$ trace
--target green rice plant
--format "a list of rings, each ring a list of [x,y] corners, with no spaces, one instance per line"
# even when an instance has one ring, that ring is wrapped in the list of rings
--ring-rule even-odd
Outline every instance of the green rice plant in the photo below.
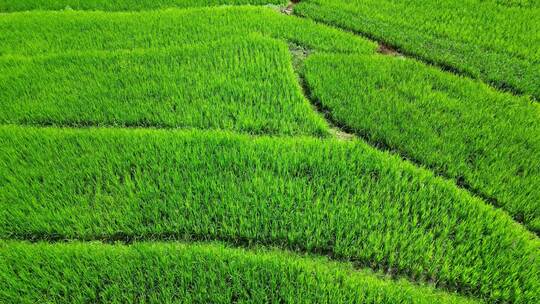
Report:
[[[295,7],[296,14],[351,30],[384,42],[393,46],[406,53],[448,69],[481,79],[500,88],[507,89],[520,93],[530,94],[536,98],[540,97],[540,35],[540,8],[537,1],[529,5],[520,6],[518,1],[474,0],[463,1],[445,0],[412,1],[404,0],[305,0]],[[495,2],[507,2],[509,6],[501,5]]]
[[[478,302],[438,291],[428,287],[411,284],[403,280],[395,281],[385,279],[367,270],[354,270],[350,264],[331,262],[324,258],[304,257],[285,252],[260,248],[253,250],[227,248],[221,244],[139,243],[130,245],[74,242],[54,244],[0,241],[0,302],[5,303],[35,303],[39,302],[62,303],[311,303],[461,303],[476,303]]]
[[[540,1],[538,0],[492,0],[488,2],[492,2],[496,4],[508,7],[520,7],[533,8],[531,7],[539,8],[540,6]]]
[[[271,39],[258,37],[245,37],[200,45],[191,45],[184,48],[107,51],[27,57],[0,57],[0,123],[52,125],[87,126],[97,125],[217,129],[233,130],[255,134],[315,135],[320,136],[327,134],[327,126],[323,119],[313,111],[311,105],[303,96],[290,62],[290,55],[286,44]]]
[[[507,214],[488,205],[445,180],[387,153],[380,152],[361,142],[300,138],[249,137],[225,132],[124,129],[67,129],[2,126],[0,132],[0,239],[65,240],[222,240],[232,244],[252,245],[261,244],[313,253],[323,253],[364,266],[407,277],[412,280],[433,282],[439,287],[478,297],[489,302],[535,303],[540,293],[540,240],[511,219]]]
[[[414,61],[380,56],[348,56],[315,54],[305,61],[305,78],[311,89],[312,98],[318,100],[336,122],[376,144],[381,144],[465,186],[496,204],[536,233],[540,231],[540,142],[540,106],[528,99],[497,92],[481,83],[439,71]]]
[[[221,5],[243,5],[247,4],[258,5],[274,4],[275,5],[284,5],[288,2],[285,0],[135,0],[76,0],[0,0],[0,12],[10,12],[32,10],[58,10],[65,9],[88,10],[119,11],[133,11],[155,9],[161,9],[171,7],[185,8],[192,7],[212,6]]]
[[[375,44],[352,34],[318,24],[313,21],[281,14],[270,8],[258,7],[240,7],[198,8],[182,10],[172,9],[161,11],[133,12],[121,12],[117,13],[73,11],[0,14],[0,54],[29,55],[60,53],[71,51],[112,50],[144,48],[158,48],[177,47],[188,44],[206,43],[234,36],[245,36],[256,33],[269,37],[295,43],[311,49],[338,52],[372,53],[376,48]]]

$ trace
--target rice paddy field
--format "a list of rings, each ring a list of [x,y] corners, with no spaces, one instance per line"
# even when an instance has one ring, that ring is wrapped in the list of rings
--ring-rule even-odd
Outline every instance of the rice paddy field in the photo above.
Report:
[[[540,303],[540,2],[533,0],[376,0],[155,0],[151,1],[71,0],[0,0],[0,303]]]

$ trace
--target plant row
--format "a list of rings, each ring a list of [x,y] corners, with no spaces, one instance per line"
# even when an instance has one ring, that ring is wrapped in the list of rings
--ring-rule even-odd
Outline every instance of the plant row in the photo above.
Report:
[[[488,300],[530,304],[539,295],[539,239],[513,221],[509,216],[430,173],[357,141],[347,142],[309,138],[254,138],[222,132],[106,129],[86,129],[80,130],[3,126],[0,133],[0,239],[153,240],[224,240],[233,244],[262,244],[314,253],[322,253],[418,281],[434,282],[439,287]]]
[[[60,10],[64,9],[85,10],[118,11],[134,11],[156,9],[161,9],[173,7],[182,8],[210,6],[225,5],[244,5],[248,4],[255,5],[264,5],[268,4],[281,5],[287,4],[286,0],[139,0],[135,1],[131,0],[73,0],[0,0],[0,12],[11,12],[33,10]]]
[[[231,249],[220,244],[138,243],[130,245],[76,242],[51,244],[43,243],[32,244],[24,242],[0,241],[0,300],[4,303],[25,302],[86,303],[90,302],[125,303],[375,303],[476,303],[471,300],[436,291],[431,288],[413,285],[404,281],[390,281],[370,272],[353,270],[349,264],[331,262],[322,258],[301,257],[290,253],[260,248],[255,250]]]
[[[303,96],[290,62],[290,55],[286,44],[269,38],[246,36],[233,38],[223,41],[165,49],[150,49],[72,53],[27,57],[0,58],[0,123],[17,124],[79,126],[119,126],[214,129],[224,129],[257,134],[322,135],[327,133],[326,122],[312,110],[310,104]]]
[[[428,67],[412,60],[404,60],[380,56],[312,55],[305,63],[305,78],[311,90],[312,98],[318,101],[330,114],[331,118],[339,124],[365,138],[370,142],[398,152],[420,164],[456,181],[458,185],[465,186],[508,212],[519,221],[535,232],[540,232],[540,108],[528,99],[498,92],[479,82],[463,78]]]
[[[206,43],[235,36],[243,37],[252,34],[260,34],[264,36],[298,44],[311,49],[338,52],[372,53],[376,48],[375,44],[352,34],[318,24],[310,20],[284,15],[270,8],[241,6],[211,8],[175,9],[159,11],[133,12],[96,12],[74,11],[50,12],[32,12],[5,14],[0,14],[0,55],[26,55],[26,56],[74,51],[111,50],[149,48],[178,47],[187,44]]]
[[[533,5],[511,5],[513,1],[487,1],[475,0],[467,1],[439,0],[419,1],[397,0],[390,1],[368,0],[305,0],[295,7],[295,13],[313,19],[336,25],[368,36],[392,45],[405,52],[421,59],[470,76],[482,79],[501,88],[540,97],[540,52],[537,46],[540,45],[540,17],[540,7],[537,2]],[[504,2],[509,2],[509,6],[500,5]]]

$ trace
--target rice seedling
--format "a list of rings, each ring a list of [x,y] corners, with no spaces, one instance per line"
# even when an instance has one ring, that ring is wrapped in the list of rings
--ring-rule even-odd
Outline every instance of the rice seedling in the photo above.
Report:
[[[152,1],[0,0],[0,303],[78,303],[83,302],[196,303],[540,303],[540,207],[540,107],[533,101],[539,94],[538,11],[538,0],[407,1],[305,0],[293,7],[280,0],[158,0]],[[532,98],[499,92],[478,81],[452,75],[412,59],[382,57],[375,52],[386,48],[343,29],[369,36],[414,57]],[[347,140],[330,138],[337,126],[352,134]],[[280,14],[293,12],[306,18]]]

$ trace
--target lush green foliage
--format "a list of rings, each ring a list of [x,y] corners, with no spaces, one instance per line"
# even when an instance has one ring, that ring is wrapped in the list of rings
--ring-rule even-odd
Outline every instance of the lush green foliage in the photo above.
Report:
[[[206,129],[226,129],[259,134],[298,134],[321,135],[326,134],[326,122],[313,111],[310,104],[303,96],[290,62],[290,55],[286,44],[266,38],[246,38],[173,49],[78,53],[37,57],[0,59],[0,122],[7,123],[53,125],[97,125],[175,127],[190,127]]]
[[[138,243],[128,246],[96,243],[36,244],[8,241],[0,243],[0,297],[1,303],[35,303],[40,302],[63,303],[268,303],[424,303],[475,303],[470,300],[435,291],[431,288],[415,286],[403,281],[395,282],[383,279],[370,272],[353,270],[350,265],[334,263],[322,258],[300,257],[280,251],[259,249],[251,251],[227,248],[220,244]]]
[[[257,7],[218,7],[182,10],[172,9],[164,11],[153,11],[133,13],[122,12],[116,13],[70,11],[62,12],[44,12],[0,14],[0,55],[12,54],[27,55],[58,53],[71,51],[109,50],[148,48],[177,47],[186,44],[204,43],[239,36],[244,37],[255,32],[262,35],[295,43],[313,49],[340,52],[373,52],[377,46],[373,43],[344,32],[317,24],[310,20],[283,15],[269,8]]]
[[[280,0],[161,0],[149,1],[63,0],[1,1],[0,18],[0,302],[136,302],[265,303],[270,302],[357,303],[461,303],[469,300],[404,281],[429,282],[444,290],[455,290],[487,302],[540,303],[540,239],[508,215],[540,233],[540,154],[540,107],[527,98],[496,92],[481,83],[450,75],[408,59],[390,59],[374,55],[377,45],[345,31],[278,13],[278,7],[233,6],[205,7],[226,4],[285,4]],[[538,0],[394,1],[305,0],[295,8],[298,13],[374,37],[418,57],[510,89],[539,96],[540,70]],[[391,149],[429,169],[424,169],[367,145],[360,139],[343,141],[320,138],[329,133],[328,127],[303,96],[292,67],[304,68],[305,91],[312,94],[332,119],[376,145]],[[247,249],[229,249],[220,244],[176,243],[180,241],[220,241]],[[308,258],[265,248],[260,245],[300,251]],[[404,279],[391,280],[360,268],[366,267]],[[296,137],[259,137],[236,133],[291,135]],[[85,127],[81,129],[47,127],[43,125]],[[483,196],[479,199],[455,183]],[[12,12],[29,9],[61,11]]]
[[[403,0],[303,0],[294,10],[298,14],[356,31],[395,46],[404,51],[431,62],[457,70],[472,76],[481,78],[499,87],[506,88],[540,97],[540,34],[540,9],[536,3],[527,7],[499,5],[493,1],[471,0],[466,1],[444,0],[415,1]],[[515,1],[503,1],[509,3],[519,4]]]
[[[0,12],[9,12],[29,10],[58,10],[62,9],[91,10],[117,11],[128,10],[137,10],[158,9],[172,7],[178,7],[182,8],[221,5],[235,5],[250,4],[257,5],[270,4],[283,5],[288,2],[285,0],[112,0],[21,0],[0,0]]]
[[[427,67],[412,60],[375,56],[314,55],[305,62],[305,76],[314,98],[329,110],[333,119],[375,143],[381,143],[432,169],[497,201],[500,206],[533,230],[540,232],[540,107],[529,100],[498,92],[478,82],[462,78]]]
[[[540,1],[538,0],[487,0],[487,2],[492,2],[503,6],[512,7],[528,7],[528,8],[532,7],[536,7],[536,8],[540,7]]]
[[[531,302],[540,292],[539,240],[505,214],[443,180],[387,154],[378,152],[362,143],[303,138],[253,138],[216,132],[95,129],[80,130],[3,127],[0,134],[0,237],[4,239],[170,239],[225,240],[232,243],[252,243],[269,244],[316,253],[323,252],[364,265],[399,273],[420,281],[429,280],[441,286],[482,297],[491,301],[504,300],[520,303]]]

